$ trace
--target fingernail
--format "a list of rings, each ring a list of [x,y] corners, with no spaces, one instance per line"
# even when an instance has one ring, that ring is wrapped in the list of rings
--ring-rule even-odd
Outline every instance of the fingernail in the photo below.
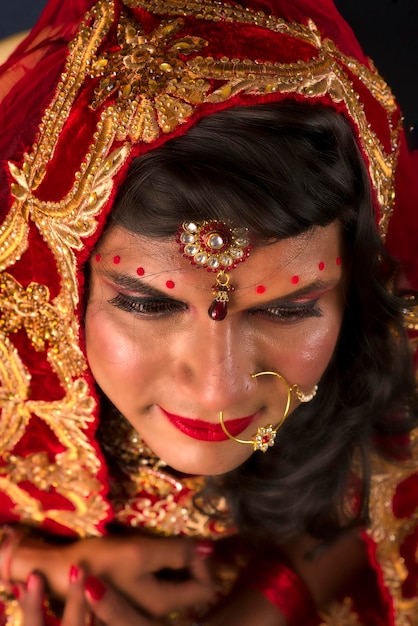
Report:
[[[13,596],[17,599],[19,599],[21,594],[20,591],[19,587],[16,585],[15,584],[12,588],[12,592]]]
[[[69,575],[69,579],[71,583],[76,583],[78,579],[79,573],[79,569],[77,566],[73,565],[72,564],[70,570]]]
[[[106,592],[106,586],[98,579],[92,576],[88,576],[85,583],[85,590],[87,595],[89,595],[92,600],[97,601],[101,600],[104,596]]]
[[[36,574],[32,573],[28,576],[27,583],[26,585],[28,590],[32,590],[36,585],[37,581],[37,577]]]
[[[214,548],[213,543],[207,540],[200,540],[196,542],[196,551],[199,557],[203,559],[207,558],[213,554]]]

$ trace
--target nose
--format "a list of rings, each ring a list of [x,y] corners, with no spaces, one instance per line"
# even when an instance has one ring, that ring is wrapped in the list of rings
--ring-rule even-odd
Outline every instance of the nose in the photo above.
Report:
[[[222,410],[227,414],[232,411],[231,417],[243,417],[242,410],[255,410],[250,401],[255,399],[253,393],[257,383],[250,375],[255,371],[254,362],[255,358],[253,341],[243,337],[239,327],[227,319],[220,322],[209,320],[198,324],[179,341],[175,360],[176,364],[176,387],[185,399],[192,401],[194,405],[208,413],[207,417]]]

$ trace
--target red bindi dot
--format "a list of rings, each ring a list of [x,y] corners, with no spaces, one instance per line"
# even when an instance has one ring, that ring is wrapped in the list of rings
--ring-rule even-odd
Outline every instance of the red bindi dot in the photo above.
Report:
[[[263,285],[259,285],[256,287],[256,291],[258,294],[262,294],[265,293],[266,289],[267,288]]]
[[[292,284],[297,284],[299,281],[299,276],[295,275],[296,276],[293,276],[291,280]]]
[[[338,266],[341,265],[341,258],[339,257],[336,258],[336,263]]]
[[[117,255],[113,257],[113,263],[115,264],[119,264],[121,259],[119,255]]]
[[[144,268],[142,267],[138,267],[136,271],[137,275],[139,276],[143,276],[145,272]]]
[[[318,266],[320,271],[323,271],[325,267],[325,264],[322,260],[319,264],[319,266]]]
[[[101,258],[101,256],[98,252],[95,256],[95,260],[96,262],[100,262]]]
[[[166,287],[169,289],[173,289],[175,287],[175,283],[171,280],[168,280],[166,283]]]

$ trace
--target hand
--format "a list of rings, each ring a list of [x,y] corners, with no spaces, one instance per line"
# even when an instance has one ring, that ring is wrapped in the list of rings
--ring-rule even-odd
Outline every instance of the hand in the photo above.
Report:
[[[106,586],[97,578],[87,577],[81,569],[76,572],[73,568],[61,626],[117,626],[156,626],[162,622],[149,619],[136,609],[118,592]],[[30,574],[27,585],[20,583],[14,587],[14,591],[18,597],[23,617],[23,626],[45,626],[43,615],[44,583],[40,575]]]
[[[99,579],[86,576],[84,572],[73,568],[69,590],[61,626],[123,626],[161,626],[162,622],[146,617],[140,610],[136,608],[118,592],[102,583]],[[212,617],[207,619],[201,626],[252,626],[256,623],[262,626],[285,626],[285,620],[280,612],[260,594],[252,590],[237,593]],[[15,589],[23,614],[23,626],[44,626],[42,611],[44,588],[42,577],[32,574],[29,578],[27,586],[20,584]]]
[[[72,564],[80,566],[89,574],[100,578],[116,591],[122,592],[131,602],[140,606],[150,614],[157,617],[176,609],[201,603],[206,604],[212,600],[214,593],[211,580],[205,561],[202,557],[202,550],[207,544],[196,543],[184,538],[164,539],[138,535],[133,537],[123,538],[110,537],[81,540],[71,545],[59,547],[41,543],[31,544],[27,542],[20,547],[12,564],[12,580],[25,580],[31,571],[36,571],[42,574],[47,582],[48,590],[60,597],[65,597],[68,591],[68,573]],[[157,576],[160,570],[188,574],[179,581],[170,580]]]

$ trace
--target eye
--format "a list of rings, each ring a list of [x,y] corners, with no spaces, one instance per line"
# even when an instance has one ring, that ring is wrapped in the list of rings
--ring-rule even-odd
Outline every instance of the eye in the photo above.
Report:
[[[124,311],[141,316],[145,316],[157,318],[166,316],[170,316],[188,309],[186,304],[175,300],[169,299],[139,298],[134,297],[119,293],[109,301],[110,304]]]
[[[300,304],[294,303],[284,304],[277,306],[263,307],[251,310],[251,314],[274,320],[286,322],[292,322],[314,317],[322,317],[322,312],[318,304],[318,300],[314,300],[309,302],[304,302]]]

